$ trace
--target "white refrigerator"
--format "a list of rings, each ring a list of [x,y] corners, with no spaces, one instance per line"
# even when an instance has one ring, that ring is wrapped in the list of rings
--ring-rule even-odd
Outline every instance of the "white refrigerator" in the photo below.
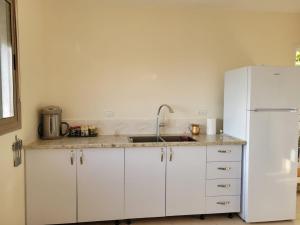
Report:
[[[246,67],[230,71],[225,74],[224,101],[224,133],[233,136],[246,140],[247,142],[243,149],[243,171],[241,205],[241,211],[240,216],[247,222],[264,222],[269,221],[292,220],[296,218],[297,159],[298,143],[297,118],[297,110],[300,106],[300,68],[292,67],[276,67],[255,66],[251,67]]]

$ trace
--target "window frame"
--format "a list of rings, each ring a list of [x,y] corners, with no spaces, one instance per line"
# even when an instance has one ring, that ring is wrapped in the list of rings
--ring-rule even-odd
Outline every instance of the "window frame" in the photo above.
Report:
[[[12,41],[13,61],[13,91],[14,115],[13,117],[5,118],[0,119],[0,135],[3,135],[16,130],[21,129],[22,125],[21,120],[21,103],[20,99],[19,78],[19,70],[18,49],[17,27],[16,20],[16,5],[15,0],[3,0],[10,4],[11,22]]]
[[[295,56],[296,58],[295,59],[295,66],[298,67],[300,66],[300,62],[298,62],[296,61],[297,59],[297,52],[300,52],[300,47],[297,47],[295,52]]]

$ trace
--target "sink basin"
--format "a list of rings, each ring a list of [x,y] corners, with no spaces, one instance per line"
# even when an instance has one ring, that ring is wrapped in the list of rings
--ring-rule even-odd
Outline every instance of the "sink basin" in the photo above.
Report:
[[[195,142],[196,140],[188,136],[161,136],[162,139],[166,142]]]
[[[139,143],[164,142],[195,142],[196,140],[188,136],[161,136],[158,140],[156,136],[132,136],[128,138],[131,143]]]
[[[157,136],[131,136],[133,137],[129,137],[130,142],[135,143],[141,143],[156,142],[162,142],[164,141],[160,138],[157,139]]]

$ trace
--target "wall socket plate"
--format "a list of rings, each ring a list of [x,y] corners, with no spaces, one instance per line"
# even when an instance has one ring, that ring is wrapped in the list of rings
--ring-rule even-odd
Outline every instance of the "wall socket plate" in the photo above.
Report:
[[[115,113],[112,111],[107,110],[105,111],[104,112],[104,116],[107,118],[111,118],[115,116]]]
[[[208,111],[204,109],[200,109],[198,112],[198,116],[199,115],[201,119],[206,119],[207,117]]]

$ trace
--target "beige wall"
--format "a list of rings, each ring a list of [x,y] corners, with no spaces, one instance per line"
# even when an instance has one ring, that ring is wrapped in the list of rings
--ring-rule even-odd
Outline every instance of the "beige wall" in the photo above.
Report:
[[[174,106],[176,112],[173,117],[178,118],[199,116],[199,110],[208,112],[208,116],[222,118],[223,100],[223,77],[224,71],[237,67],[256,64],[279,65],[293,65],[295,47],[300,44],[299,14],[262,13],[234,11],[204,8],[196,5],[175,5],[169,4],[152,6],[140,4],[122,4],[108,5],[108,1],[88,0],[62,0],[58,1],[48,0],[46,9],[47,45],[45,45],[46,54],[47,94],[46,103],[63,106],[65,119],[87,119],[96,120],[105,118],[105,111],[113,111],[116,118],[153,118],[159,104],[168,103]]]
[[[38,0],[20,0],[18,3],[18,11],[19,43],[20,65],[21,91],[23,129],[0,137],[0,223],[2,225],[25,225],[25,219],[24,186],[24,169],[23,165],[17,168],[13,167],[13,158],[11,146],[16,134],[26,142],[34,140],[36,135],[37,119],[36,115],[37,109],[43,98],[42,86],[44,81],[43,77],[42,62],[42,32],[43,28],[42,23],[42,14],[41,5]]]
[[[35,139],[37,123],[37,108],[42,105],[53,104],[62,106],[64,110],[64,117],[70,119],[104,119],[106,110],[114,112],[114,118],[153,118],[159,104],[168,103],[174,106],[176,118],[197,117],[199,111],[208,111],[208,116],[222,117],[223,99],[223,74],[226,70],[241,66],[254,64],[293,65],[294,48],[300,44],[299,14],[259,13],[215,10],[196,6],[160,5],[151,6],[118,4],[109,5],[108,1],[88,0],[19,0],[19,33],[23,129],[0,137],[0,225],[24,225],[24,167],[13,168],[11,146],[15,133],[28,142]]]

